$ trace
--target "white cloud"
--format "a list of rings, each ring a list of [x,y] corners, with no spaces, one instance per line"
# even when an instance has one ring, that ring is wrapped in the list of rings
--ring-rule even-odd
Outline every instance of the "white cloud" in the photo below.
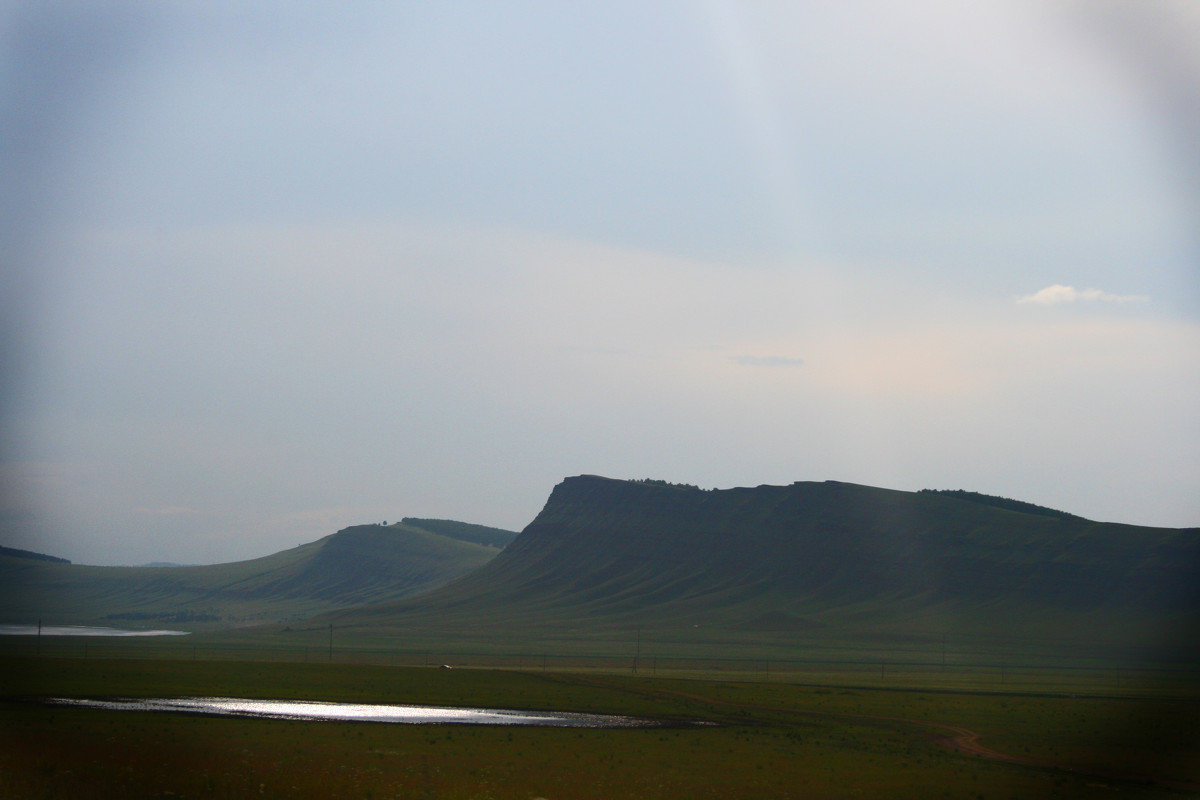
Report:
[[[1017,298],[1017,304],[1032,304],[1050,306],[1074,303],[1078,301],[1085,302],[1097,302],[1123,304],[1130,303],[1146,303],[1150,299],[1145,295],[1119,295],[1092,288],[1080,290],[1068,285],[1055,284],[1044,288],[1035,293]]]

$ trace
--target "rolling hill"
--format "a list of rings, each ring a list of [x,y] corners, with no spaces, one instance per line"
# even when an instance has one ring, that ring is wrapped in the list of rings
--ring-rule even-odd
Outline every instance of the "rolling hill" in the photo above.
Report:
[[[943,637],[949,634],[1152,645],[1195,623],[1200,605],[1200,529],[1167,529],[1095,522],[1029,504],[965,492],[905,492],[830,481],[709,491],[657,481],[626,481],[580,475],[558,484],[538,517],[499,556],[480,569],[421,598],[343,612],[332,617],[339,626],[479,639],[491,631],[499,638],[630,636],[635,627],[662,637],[796,641],[830,637]]]
[[[169,567],[122,567],[77,565],[58,559],[10,549],[0,552],[0,622],[27,623],[42,619],[48,624],[91,624],[140,627],[177,627],[191,630],[232,627],[288,620],[334,610],[406,597],[438,587],[487,563],[515,536],[514,532],[444,520],[409,519],[395,525],[355,525],[311,543],[258,559],[216,565]]]

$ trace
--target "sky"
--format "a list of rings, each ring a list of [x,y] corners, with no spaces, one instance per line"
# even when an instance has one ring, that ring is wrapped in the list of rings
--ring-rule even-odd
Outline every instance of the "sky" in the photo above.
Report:
[[[729,487],[833,479],[899,489],[961,488],[1030,501],[1103,521],[1200,527],[1200,8],[1187,0],[914,2],[394,3],[101,2],[0,4],[0,241],[5,242],[0,317],[0,543],[93,564],[212,563],[266,555],[363,522],[434,516],[521,530],[562,478],[583,473]]]

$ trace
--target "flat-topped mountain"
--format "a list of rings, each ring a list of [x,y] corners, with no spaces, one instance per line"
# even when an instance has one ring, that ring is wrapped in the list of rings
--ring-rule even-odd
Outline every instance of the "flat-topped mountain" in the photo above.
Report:
[[[440,630],[635,627],[795,632],[864,630],[930,634],[950,630],[1005,631],[1052,637],[1060,630],[1098,635],[1137,634],[1149,621],[1194,619],[1199,608],[1200,529],[1165,529],[1096,522],[1038,506],[966,492],[905,492],[830,481],[716,490],[664,483],[577,476],[556,485],[543,510],[501,554],[479,570],[420,598],[339,615],[344,623],[415,628],[435,623]]]
[[[86,566],[24,552],[0,552],[0,621],[27,623],[39,619],[58,624],[89,624],[146,626],[227,627],[291,619],[349,607],[398,599],[438,587],[489,562],[516,533],[493,528],[444,520],[407,519],[394,525],[355,525],[310,543],[262,558],[217,565],[129,567]]]

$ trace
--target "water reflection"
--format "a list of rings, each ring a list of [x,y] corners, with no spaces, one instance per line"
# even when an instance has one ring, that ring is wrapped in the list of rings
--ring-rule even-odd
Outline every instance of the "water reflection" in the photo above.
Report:
[[[659,724],[653,721],[629,717],[580,713],[376,704],[360,704],[283,700],[264,700],[212,697],[191,698],[129,698],[115,699],[51,698],[46,701],[52,704],[118,710],[201,713],[214,715],[320,721],[350,721],[425,724],[512,725],[597,728],[649,727]]]
[[[187,631],[165,630],[132,630],[103,627],[71,626],[51,626],[0,624],[0,635],[57,636],[120,637],[143,636],[177,636],[188,635]]]

